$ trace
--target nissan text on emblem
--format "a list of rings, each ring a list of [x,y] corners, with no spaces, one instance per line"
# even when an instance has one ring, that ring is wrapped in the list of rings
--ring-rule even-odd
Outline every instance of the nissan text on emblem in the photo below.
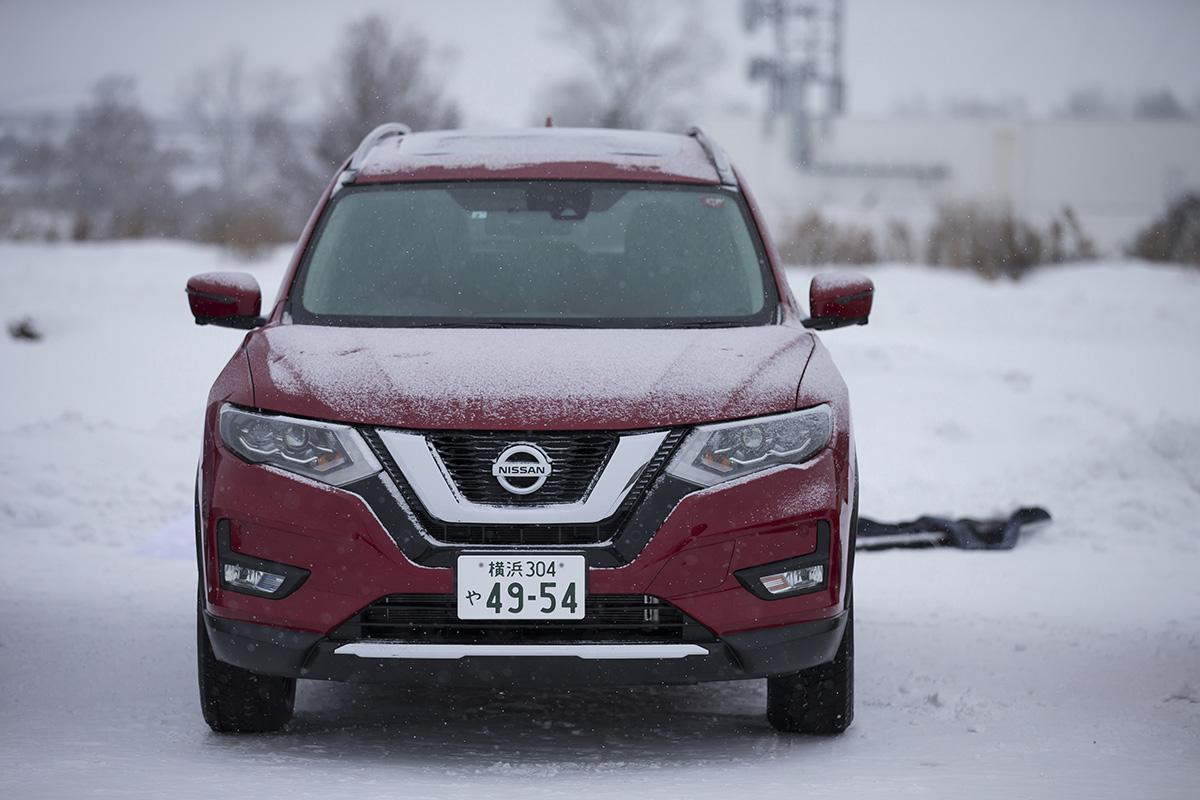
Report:
[[[520,443],[507,447],[492,464],[492,473],[500,485],[510,493],[521,495],[533,493],[542,487],[552,472],[551,461],[544,451],[532,444]]]

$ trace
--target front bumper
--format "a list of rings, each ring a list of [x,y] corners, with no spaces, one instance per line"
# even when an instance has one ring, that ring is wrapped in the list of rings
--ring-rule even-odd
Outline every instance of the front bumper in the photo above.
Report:
[[[205,613],[204,619],[213,650],[220,660],[258,673],[304,678],[356,682],[381,682],[420,686],[513,687],[680,684],[786,675],[832,660],[841,642],[847,618],[845,613],[826,619],[728,635],[701,645],[663,645],[657,654],[645,650],[650,644],[562,646],[557,652],[544,645],[511,646],[505,655],[472,655],[471,646],[439,650],[445,645],[397,645],[389,652],[387,642],[371,642],[372,648],[358,648],[315,633],[292,631],[254,623],[228,620]],[[668,647],[693,648],[687,655]]]
[[[454,595],[454,569],[413,560],[397,540],[394,521],[383,520],[362,495],[304,481],[271,468],[247,464],[217,445],[208,452],[202,474],[202,550],[206,587],[204,607],[218,658],[259,672],[347,680],[402,680],[408,675],[489,683],[478,675],[542,673],[593,683],[688,682],[782,674],[831,657],[840,639],[849,557],[852,476],[845,472],[848,459],[831,448],[803,465],[781,467],[748,479],[688,493],[676,500],[626,564],[588,568],[588,593],[605,595],[652,595],[670,603],[707,629],[716,643],[707,654],[682,658],[590,661],[578,658],[516,659],[504,657],[464,658],[460,662],[370,658],[333,654],[329,634],[381,597],[397,594]],[[820,527],[831,529],[826,585],[815,592],[779,599],[757,597],[738,581],[737,571],[817,552]],[[223,520],[229,532],[228,547],[240,555],[291,565],[311,574],[287,597],[272,599],[233,592],[219,585],[217,530]],[[255,651],[253,663],[247,661],[246,649]]]

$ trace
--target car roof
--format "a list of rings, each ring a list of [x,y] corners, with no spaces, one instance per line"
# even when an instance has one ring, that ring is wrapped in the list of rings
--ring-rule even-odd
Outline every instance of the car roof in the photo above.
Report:
[[[356,184],[401,181],[474,180],[499,179],[627,180],[706,184],[721,183],[713,161],[696,137],[682,134],[603,129],[565,128],[537,128],[533,129],[468,131],[456,130],[422,132],[383,138],[367,152],[355,179]]]

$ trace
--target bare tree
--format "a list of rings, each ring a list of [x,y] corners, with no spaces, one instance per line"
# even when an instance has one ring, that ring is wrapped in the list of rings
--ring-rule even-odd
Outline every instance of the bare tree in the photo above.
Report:
[[[1025,98],[1018,96],[1008,96],[992,98],[965,96],[948,98],[945,105],[946,111],[952,116],[969,118],[992,119],[1020,118],[1026,115],[1027,107]]]
[[[37,114],[21,134],[8,134],[0,145],[10,161],[9,169],[16,175],[28,176],[42,182],[49,182],[53,179],[56,165],[60,158],[59,133],[63,128],[62,120],[56,112],[43,112]]]
[[[875,234],[869,227],[852,223],[842,223],[827,219],[819,211],[811,210],[790,225],[780,246],[780,252],[786,263],[812,265],[841,263],[846,264],[863,264],[879,262],[879,257],[875,242]]]
[[[602,122],[605,101],[594,82],[581,78],[573,78],[548,86],[541,92],[541,108],[535,112],[531,122],[536,124],[546,117],[551,117],[556,125],[570,127],[585,127],[604,126]],[[635,127],[633,126],[611,126],[615,127]]]
[[[1191,193],[1178,198],[1170,204],[1163,215],[1153,221],[1137,234],[1134,244],[1129,252],[1136,257],[1153,261],[1166,261],[1200,266],[1200,193]]]
[[[215,185],[220,195],[231,201],[264,193],[292,168],[297,148],[288,116],[295,103],[295,84],[291,78],[273,70],[254,71],[248,68],[244,53],[231,51],[215,64],[202,68],[193,75],[184,94],[184,117],[202,138],[200,143],[215,174]]]
[[[76,237],[139,235],[166,232],[167,222],[163,213],[173,194],[170,175],[172,158],[160,145],[157,126],[136,99],[136,84],[132,78],[114,75],[103,78],[95,85],[91,99],[77,110],[58,165],[62,173],[57,181],[63,193],[63,204],[76,213]]]
[[[1164,89],[1143,92],[1136,97],[1134,103],[1134,113],[1136,117],[1147,119],[1170,120],[1187,118],[1188,114],[1172,91]]]
[[[579,75],[546,88],[542,98],[546,109],[559,123],[619,128],[652,128],[676,123],[689,96],[721,61],[720,45],[704,28],[694,4],[671,0],[557,0],[554,10],[556,24],[551,34],[574,49],[583,69]]]
[[[294,80],[276,70],[250,70],[243,53],[232,51],[217,62],[194,73],[184,94],[184,117],[198,136],[203,166],[211,169],[210,191],[196,191],[190,197],[191,212],[202,217],[194,235],[251,253],[266,245],[290,238],[300,228],[308,211],[308,201],[321,178],[306,149],[297,142],[296,127],[289,118],[296,98]]]
[[[413,28],[394,33],[383,16],[372,14],[350,25],[347,29],[337,55],[333,80],[328,89],[317,141],[317,154],[326,164],[336,164],[350,154],[365,133],[382,122],[401,121],[416,129],[453,128],[459,126],[460,116],[457,105],[445,97],[437,75],[445,66],[435,63],[445,55],[435,53],[428,38]]]
[[[931,105],[927,96],[920,92],[915,92],[893,103],[892,111],[895,115],[903,117],[923,117],[931,115]]]
[[[1099,87],[1084,87],[1071,91],[1059,112],[1061,116],[1076,119],[1110,119],[1123,116],[1122,107],[1105,90]]]

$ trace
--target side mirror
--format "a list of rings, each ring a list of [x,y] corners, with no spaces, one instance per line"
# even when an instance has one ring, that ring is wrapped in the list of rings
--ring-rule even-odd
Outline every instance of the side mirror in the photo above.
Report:
[[[261,325],[266,321],[260,316],[261,304],[261,291],[255,278],[247,273],[231,272],[211,272],[192,276],[187,283],[186,290],[191,311],[197,325],[209,324],[241,329],[251,329]]]
[[[846,326],[867,324],[872,305],[874,289],[873,282],[865,276],[854,273],[822,273],[813,277],[810,286],[810,309],[811,317],[803,321],[804,327],[819,330],[826,330]]]

